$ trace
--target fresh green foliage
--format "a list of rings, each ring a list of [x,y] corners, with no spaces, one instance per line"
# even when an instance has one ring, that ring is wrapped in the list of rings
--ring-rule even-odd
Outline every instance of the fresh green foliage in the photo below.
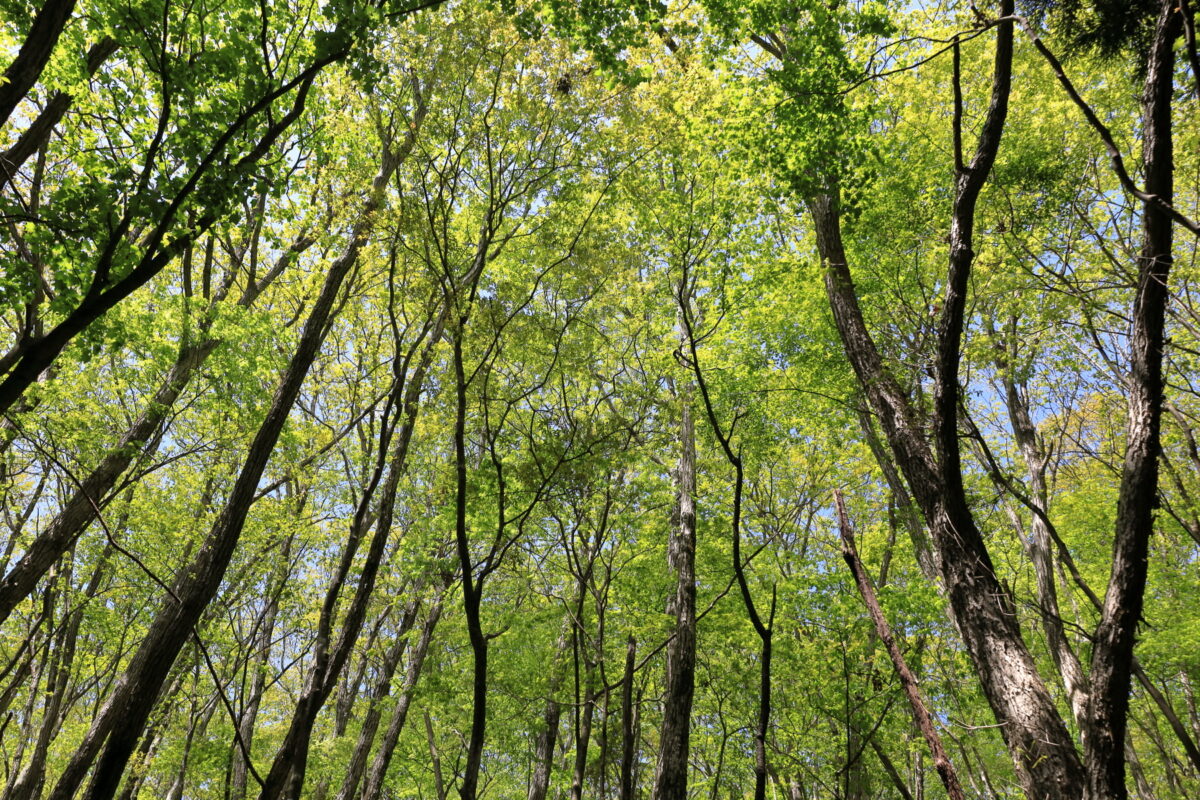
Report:
[[[35,85],[0,133],[0,382],[57,348],[10,399],[0,423],[0,579],[0,748],[5,797],[47,798],[86,747],[101,710],[136,666],[134,654],[212,540],[248,461],[266,463],[218,591],[179,653],[120,779],[120,796],[240,800],[255,795],[317,687],[300,780],[280,796],[356,800],[454,797],[463,782],[474,720],[472,620],[462,569],[481,591],[476,618],[486,639],[487,715],[478,794],[494,798],[548,797],[648,799],[654,786],[677,577],[668,550],[679,519],[680,423],[688,410],[696,437],[696,688],[690,718],[689,797],[752,798],[763,648],[738,580],[773,633],[765,746],[769,796],[794,800],[945,796],[898,679],[842,559],[831,493],[846,494],[866,570],[970,798],[1021,797],[1020,779],[953,616],[929,533],[835,327],[809,204],[819,194],[840,196],[844,246],[867,329],[929,442],[955,185],[955,87],[967,157],[990,101],[995,9],[961,4],[797,1],[396,3],[392,2],[78,2]],[[1129,347],[1144,207],[1114,176],[1104,145],[1029,41],[1018,32],[1010,113],[998,159],[978,203],[962,350],[960,448],[965,492],[1031,654],[1072,737],[1079,737],[1036,566],[1035,520],[1054,527],[1048,560],[1066,641],[1087,670],[1109,575],[1128,419]],[[1196,238],[1178,226],[1169,289],[1160,476],[1126,752],[1130,790],[1142,799],[1197,797],[1200,771],[1187,746],[1200,739],[1200,410]],[[1143,148],[1138,67],[1159,5],[1116,25],[1110,4],[1017,3],[1050,46],[1073,52],[1065,67],[1131,166]],[[264,453],[253,447],[328,275],[350,265],[278,442]],[[1195,62],[1181,33],[1175,95],[1175,209],[1195,220],[1200,195]],[[16,57],[34,4],[2,2],[0,52]],[[27,591],[9,588],[23,561],[70,527]],[[456,474],[457,349],[461,352],[465,487]],[[739,567],[732,538],[736,480],[730,452],[741,464]],[[1036,429],[1032,447],[1013,431],[1020,410]],[[467,540],[455,540],[460,501]],[[62,106],[42,133],[36,120]]]

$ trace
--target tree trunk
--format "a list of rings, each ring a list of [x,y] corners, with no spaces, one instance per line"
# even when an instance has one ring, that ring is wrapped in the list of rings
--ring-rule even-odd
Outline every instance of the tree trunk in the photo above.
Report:
[[[1139,258],[1138,285],[1133,309],[1126,450],[1119,491],[1111,573],[1094,642],[1089,677],[1092,689],[1088,705],[1089,731],[1086,740],[1087,795],[1090,800],[1125,800],[1127,794],[1123,756],[1136,629],[1141,616],[1147,572],[1148,546],[1158,501],[1158,471],[1163,390],[1162,366],[1168,273],[1172,262],[1173,220],[1157,203],[1146,202],[1142,210],[1142,244]],[[1169,205],[1173,199],[1172,97],[1174,86],[1174,44],[1181,28],[1181,16],[1176,2],[1163,0],[1148,58],[1143,99],[1143,155],[1144,191]]]
[[[1034,513],[1030,521],[1030,535],[1026,550],[1034,569],[1039,612],[1049,651],[1061,678],[1074,719],[1086,738],[1088,686],[1081,663],[1066,637],[1059,606],[1053,565],[1051,532],[1042,515]],[[1007,409],[1014,437],[1025,460],[1030,489],[1030,499],[1044,515],[1048,510],[1048,492],[1046,482],[1046,456],[1039,442],[1037,429],[1033,421],[1023,392],[1012,376],[1012,364],[1001,363]]]
[[[49,59],[62,31],[76,6],[76,0],[50,0],[41,6],[32,23],[31,29],[17,55],[0,80],[0,128],[7,123],[14,109],[35,85]]]
[[[392,681],[399,664],[408,646],[410,634],[415,623],[419,602],[413,599],[409,604],[402,617],[399,628],[393,633],[394,641],[385,654],[370,696],[369,706],[365,715],[336,800],[350,800],[355,794],[367,766],[368,760],[383,714],[382,704],[390,694]]]
[[[402,689],[390,722],[366,776],[361,796],[362,800],[378,800],[382,795],[383,783],[400,735],[404,727],[431,639],[442,610],[442,598],[440,594],[428,613],[419,639],[414,649],[410,652]],[[444,792],[439,789],[439,800],[444,800]],[[346,795],[338,800],[351,800],[352,795]],[[441,785],[439,765],[439,786]]]
[[[327,332],[329,318],[342,285],[373,225],[373,212],[383,200],[384,191],[395,164],[389,152],[374,183],[372,195],[355,226],[345,253],[333,262],[302,331],[298,346],[281,378],[265,418],[253,440],[227,502],[200,551],[180,573],[148,633],[107,699],[81,744],[65,768],[49,800],[70,800],[76,793],[92,764],[96,762],[92,780],[85,794],[86,800],[110,800],[119,784],[129,758],[179,652],[221,584],[268,461],[303,382]]]
[[[680,454],[676,475],[678,495],[678,520],[670,540],[668,556],[670,567],[676,575],[676,589],[669,608],[676,618],[673,636],[667,648],[666,691],[660,740],[660,750],[655,779],[654,800],[687,800],[690,721],[695,675],[696,618],[695,549],[696,545],[695,468],[695,444],[690,392],[686,388],[680,397],[681,418],[679,439]]]
[[[1079,797],[1084,774],[1072,741],[1022,639],[1010,599],[996,577],[982,537],[963,499],[949,506],[936,464],[901,390],[882,361],[863,320],[842,246],[836,194],[817,197],[809,204],[817,229],[818,246],[826,266],[826,286],[836,323],[853,368],[878,417],[892,450],[932,533],[954,617],[1010,751],[1017,763],[1022,785],[1029,797],[1051,799]]]
[[[958,169],[945,307],[938,328],[939,345],[935,403],[936,461],[904,393],[883,362],[863,320],[841,239],[839,201],[836,183],[809,201],[820,254],[826,268],[826,289],[835,321],[850,363],[929,527],[935,544],[954,617],[1018,771],[1019,782],[1029,798],[1079,798],[1085,776],[1075,746],[1021,636],[1011,598],[998,581],[983,538],[970,511],[962,481],[957,429],[958,367],[968,275],[973,257],[971,246],[975,202],[995,158],[1007,107],[1012,48],[1012,22],[999,23],[997,53],[991,104],[971,166]],[[1001,17],[1012,14],[1011,0],[1003,0]]]
[[[835,492],[836,505],[844,559],[849,567],[875,627],[876,634],[884,645],[892,662],[908,700],[916,724],[928,744],[935,766],[951,800],[964,800],[963,790],[929,712],[920,694],[915,677],[908,667],[893,637],[865,570],[857,554],[853,536],[840,492]]]
[[[291,547],[294,539],[293,535],[285,539],[278,557],[279,575],[276,585],[272,587],[268,595],[267,602],[259,621],[259,635],[256,639],[247,668],[253,671],[249,694],[243,705],[243,710],[237,724],[237,733],[232,748],[230,763],[230,789],[229,800],[243,800],[246,792],[254,730],[267,680],[267,674],[279,605],[279,598],[290,576]]]
[[[541,728],[535,740],[533,763],[533,773],[531,777],[527,800],[545,800],[548,790],[561,714],[561,706],[556,697],[562,682],[562,664],[568,641],[566,630],[560,636],[557,644],[554,662],[554,669],[547,695]]]
[[[461,800],[476,800],[487,715],[487,670],[488,640],[482,629],[480,610],[483,577],[474,578],[467,529],[467,469],[465,420],[466,408],[466,380],[464,372],[462,350],[462,325],[461,322],[453,343],[457,403],[454,443],[456,478],[456,539],[463,590],[463,602],[473,662],[472,699],[472,719],[466,757],[459,789]]]
[[[636,640],[631,633],[627,642],[625,666],[622,684],[622,750],[620,772],[619,800],[634,800],[634,761],[637,745],[634,720],[633,695],[633,682],[636,658]]]

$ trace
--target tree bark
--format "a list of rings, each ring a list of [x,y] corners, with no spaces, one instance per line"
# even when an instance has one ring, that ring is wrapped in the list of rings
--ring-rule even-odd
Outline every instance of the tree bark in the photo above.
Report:
[[[622,749],[620,773],[619,800],[634,800],[634,761],[637,745],[634,721],[633,692],[633,681],[636,662],[636,640],[631,633],[627,642],[625,666],[622,684]]]
[[[111,800],[165,680],[180,651],[221,584],[268,461],[303,382],[327,332],[329,319],[343,282],[365,242],[395,163],[391,153],[385,153],[384,162],[373,183],[372,194],[354,227],[345,252],[333,262],[302,331],[297,347],[279,382],[266,417],[255,436],[229,498],[200,551],[180,573],[135,655],[106,700],[82,743],[64,770],[49,800],[71,800],[94,762],[95,768],[85,800]]]
[[[395,638],[385,653],[370,696],[368,707],[346,769],[346,774],[338,791],[337,800],[350,800],[356,795],[359,784],[367,767],[369,756],[383,716],[382,704],[390,696],[392,680],[409,643],[410,633],[415,623],[419,602],[412,600],[402,616],[398,630],[391,634]]]
[[[562,709],[557,697],[563,679],[562,668],[568,641],[568,635],[565,629],[560,636],[556,648],[556,653],[542,721],[542,727],[535,740],[533,763],[533,773],[531,777],[527,800],[545,800],[548,790]]]
[[[442,596],[440,595],[430,609],[423,625],[420,638],[410,653],[401,692],[390,722],[366,776],[361,796],[362,800],[378,800],[382,797],[383,783],[400,735],[406,722],[418,681],[434,631],[442,611]],[[439,788],[439,800],[444,800],[444,792]],[[346,795],[338,800],[350,800],[353,795]],[[438,784],[441,785],[439,765]]]
[[[1119,491],[1111,573],[1094,642],[1089,677],[1092,689],[1088,704],[1089,732],[1086,743],[1087,796],[1092,800],[1126,800],[1124,752],[1131,675],[1136,630],[1142,611],[1147,572],[1148,547],[1158,503],[1158,474],[1163,388],[1162,369],[1168,274],[1172,263],[1173,220],[1159,203],[1145,202],[1142,211],[1142,242],[1139,260],[1137,292],[1133,306],[1126,448]],[[1177,3],[1163,0],[1148,58],[1142,104],[1144,190],[1169,206],[1173,199],[1172,97],[1174,86],[1174,44],[1180,33],[1181,21]]]
[[[938,325],[938,367],[935,391],[935,436],[938,458],[929,450],[906,396],[882,360],[862,317],[841,238],[839,200],[836,182],[807,203],[814,219],[819,252],[826,268],[826,289],[834,319],[851,365],[928,525],[939,553],[944,581],[956,622],[1016,766],[1020,784],[1030,798],[1079,798],[1084,780],[1083,768],[1072,740],[1022,638],[1011,599],[998,580],[982,536],[969,509],[962,480],[957,428],[958,370],[967,286],[973,254],[971,244],[976,200],[998,151],[1011,79],[1012,22],[999,22],[992,99],[972,162],[957,169],[956,196],[951,227],[951,253],[944,310]],[[1001,17],[1012,15],[1012,0],[1002,0]]]
[[[681,411],[679,441],[680,453],[676,476],[678,496],[678,519],[670,540],[668,556],[670,566],[676,575],[676,586],[670,609],[676,618],[673,636],[667,647],[666,691],[660,740],[660,751],[655,775],[654,800],[686,800],[689,756],[690,722],[695,676],[696,614],[695,554],[696,540],[696,506],[695,443],[690,391],[686,389],[679,396]]]
[[[394,400],[399,404],[397,415],[403,417],[375,518],[374,529],[355,591],[345,615],[336,642],[331,646],[333,620],[340,595],[368,520],[368,510],[380,477],[378,470],[363,493],[353,522],[351,536],[323,605],[313,650],[313,665],[303,694],[296,705],[288,731],[276,754],[260,795],[260,800],[279,800],[284,797],[298,798],[302,792],[313,725],[348,661],[362,628],[391,531],[398,483],[406,463],[409,445],[415,427],[425,375],[442,331],[443,312],[428,323],[408,354],[402,360],[402,371],[406,373],[417,348],[423,344],[417,363],[410,375],[401,375],[396,383]],[[381,433],[379,468],[386,459],[389,435]]]
[[[61,34],[76,5],[76,0],[50,0],[42,5],[35,17],[27,37],[14,60],[0,79],[0,128],[7,123],[14,109],[35,85],[46,65]]]
[[[932,718],[920,694],[916,679],[907,665],[895,641],[855,547],[853,534],[840,492],[835,491],[835,496],[843,556],[850,570],[874,624],[876,633],[889,655],[907,698],[916,724],[929,746],[935,767],[951,800],[964,800],[963,790],[956,773],[934,725]]]

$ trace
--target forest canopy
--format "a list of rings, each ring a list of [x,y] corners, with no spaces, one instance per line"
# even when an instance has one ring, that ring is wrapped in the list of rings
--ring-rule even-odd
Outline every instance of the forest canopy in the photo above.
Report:
[[[283,0],[2,0],[0,17],[0,783],[7,800],[701,799],[844,800],[951,798],[1162,800],[1200,797],[1200,263],[1200,61],[1190,0],[1000,0],[988,3],[863,0],[584,0]]]

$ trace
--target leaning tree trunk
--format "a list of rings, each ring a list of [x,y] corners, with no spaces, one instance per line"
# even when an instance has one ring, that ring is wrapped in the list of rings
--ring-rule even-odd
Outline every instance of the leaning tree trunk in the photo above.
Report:
[[[6,124],[15,108],[33,87],[41,75],[76,4],[76,0],[51,0],[42,6],[34,18],[29,32],[15,59],[11,62],[0,80],[0,128]]]
[[[285,539],[278,558],[278,580],[271,586],[265,607],[256,621],[259,633],[252,643],[253,649],[245,669],[252,671],[251,685],[241,714],[236,724],[236,733],[231,754],[229,800],[244,800],[249,775],[251,750],[254,730],[266,685],[276,621],[279,609],[279,598],[290,577],[290,558],[294,535]]]
[[[439,595],[428,613],[418,642],[410,654],[401,693],[390,722],[365,778],[361,800],[379,800],[382,794],[383,781],[405,724],[428,649],[442,610],[442,594]],[[338,800],[352,800],[353,795],[340,796]],[[445,795],[439,792],[439,800]]]
[[[361,632],[391,531],[399,479],[405,467],[409,447],[416,422],[425,375],[441,333],[444,314],[435,311],[437,318],[428,322],[404,358],[396,382],[393,399],[398,405],[396,416],[404,418],[394,444],[375,518],[374,528],[357,585],[334,644],[332,626],[339,598],[361,540],[368,528],[369,507],[388,460],[390,433],[381,433],[377,466],[369,486],[364,488],[343,555],[322,607],[318,624],[318,635],[312,649],[313,666],[302,695],[297,703],[286,735],[276,754],[260,794],[260,800],[279,800],[299,797],[302,792],[313,726],[319,713],[340,677]],[[410,375],[408,370],[414,357],[418,362]]]
[[[94,762],[96,767],[85,800],[110,800],[118,787],[127,764],[173,664],[220,585],[231,560],[268,461],[292,407],[329,327],[328,323],[345,278],[353,266],[373,224],[373,213],[380,205],[396,159],[387,151],[370,197],[354,227],[346,251],[333,262],[302,331],[298,345],[279,383],[265,418],[248,449],[247,456],[225,506],[199,552],[180,573],[128,667],[110,693],[76,753],[71,757],[49,799],[68,800],[74,797]]]
[[[399,627],[392,635],[394,640],[384,655],[354,749],[346,767],[346,775],[337,795],[337,800],[350,800],[355,794],[367,766],[368,758],[383,716],[382,705],[391,694],[391,684],[397,668],[408,647],[410,636],[419,608],[419,600],[415,599],[409,603],[402,616]]]
[[[998,152],[1011,83],[1012,21],[999,22],[992,98],[971,164],[963,164],[960,150],[956,148],[956,183],[945,306],[938,324],[938,357],[934,404],[937,459],[929,448],[908,399],[882,359],[864,322],[841,238],[839,200],[836,182],[808,202],[814,221],[819,252],[826,268],[826,289],[836,325],[849,360],[913,494],[930,527],[954,617],[1013,760],[1021,786],[1030,798],[1050,800],[1081,797],[1084,774],[1077,750],[1023,640],[1011,598],[997,579],[987,548],[967,502],[958,447],[958,371],[967,287],[973,258],[972,241],[976,200]],[[1012,0],[1001,2],[1001,18],[1011,18]],[[961,115],[956,83],[956,142]]]

